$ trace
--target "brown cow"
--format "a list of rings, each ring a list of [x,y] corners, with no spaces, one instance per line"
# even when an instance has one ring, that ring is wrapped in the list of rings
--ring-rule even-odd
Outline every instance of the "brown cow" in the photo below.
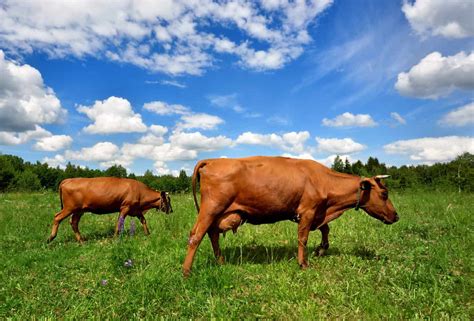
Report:
[[[305,250],[310,230],[320,229],[323,240],[316,250],[321,256],[329,246],[328,236],[329,232],[328,223],[341,215],[347,210],[353,208],[361,208],[370,215],[388,224],[398,221],[398,216],[388,196],[387,188],[379,180],[387,176],[378,176],[366,178],[336,172],[314,161],[279,157],[265,157],[259,156],[238,159],[209,159],[198,162],[194,169],[193,180],[193,192],[196,207],[199,213],[197,220],[190,234],[187,253],[183,266],[183,272],[185,276],[189,275],[195,253],[204,235],[208,233],[216,257],[221,263],[223,260],[219,246],[219,234],[231,229],[235,232],[240,225],[246,222],[253,224],[263,224],[286,220],[298,222],[298,263],[302,268],[306,268]],[[201,207],[197,204],[196,193],[196,182],[199,178],[201,190]]]
[[[72,214],[71,223],[72,228],[78,241],[82,241],[78,226],[81,218],[84,212],[91,212],[97,214],[104,214],[120,212],[119,218],[115,230],[115,236],[119,231],[119,222],[124,220],[127,215],[139,218],[143,226],[145,234],[149,234],[148,226],[144,217],[145,212],[153,208],[160,210],[168,214],[172,211],[170,199],[166,192],[161,192],[153,190],[141,182],[132,179],[109,177],[98,177],[96,178],[72,178],[63,180],[59,187],[59,191],[62,209],[55,216],[51,233],[48,242],[52,241],[56,236],[60,222]]]

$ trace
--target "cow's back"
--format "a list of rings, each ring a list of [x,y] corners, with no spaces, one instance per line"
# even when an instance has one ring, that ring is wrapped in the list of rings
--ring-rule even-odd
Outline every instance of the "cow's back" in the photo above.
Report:
[[[124,205],[132,205],[140,201],[140,195],[141,183],[134,180],[128,179],[109,177],[99,177],[95,178],[72,178],[63,180],[60,185],[60,189],[63,206],[71,210],[87,211],[99,214],[117,212]]]
[[[242,211],[250,214],[261,215],[268,215],[278,213],[290,213],[295,212],[305,194],[314,192],[313,173],[317,170],[325,171],[325,167],[313,161],[280,157],[259,157],[228,159],[214,159],[203,161],[207,163],[200,171],[201,181],[201,193],[204,201],[207,197],[214,199],[220,197],[229,198],[227,211]]]

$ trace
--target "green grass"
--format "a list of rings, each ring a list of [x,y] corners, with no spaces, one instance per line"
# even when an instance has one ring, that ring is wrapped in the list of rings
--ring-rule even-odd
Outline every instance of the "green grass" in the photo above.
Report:
[[[136,235],[114,239],[112,235],[117,215],[84,215],[80,227],[86,242],[79,246],[67,220],[61,224],[58,236],[50,245],[46,244],[54,214],[60,208],[57,193],[38,194],[0,194],[0,319],[62,318],[66,319],[101,318],[114,319],[172,317],[195,318],[260,318],[293,319],[336,318],[361,319],[439,318],[474,319],[473,296],[473,255],[474,195],[418,192],[392,195],[401,219],[397,224],[387,226],[360,212],[350,211],[331,224],[330,248],[326,257],[309,256],[311,268],[301,271],[296,261],[297,242],[296,238],[297,224],[289,222],[258,226],[243,225],[235,236],[230,232],[220,241],[227,264],[220,266],[214,261],[209,239],[205,238],[197,253],[192,276],[186,280],[182,278],[181,267],[186,251],[187,237],[196,217],[191,195],[176,195],[172,197],[174,213],[169,216],[152,211],[146,215],[152,235],[145,237],[138,221]],[[320,242],[320,232],[310,233],[310,249]],[[133,268],[123,267],[126,259],[133,259]],[[131,223],[129,217],[126,224],[127,231]],[[100,285],[104,278],[108,284]]]

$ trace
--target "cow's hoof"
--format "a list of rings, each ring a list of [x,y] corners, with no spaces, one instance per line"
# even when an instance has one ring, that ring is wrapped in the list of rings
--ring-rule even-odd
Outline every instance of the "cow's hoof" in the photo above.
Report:
[[[304,263],[300,263],[300,267],[302,270],[306,270],[309,266],[307,262],[302,262]]]
[[[318,246],[317,246],[314,252],[316,256],[321,257],[325,255],[326,253],[326,249],[320,245]]]
[[[217,263],[220,265],[223,265],[225,262],[225,260],[223,256],[219,256],[217,259]]]
[[[185,279],[189,278],[189,277],[191,273],[191,271],[189,270],[183,270],[183,276]]]

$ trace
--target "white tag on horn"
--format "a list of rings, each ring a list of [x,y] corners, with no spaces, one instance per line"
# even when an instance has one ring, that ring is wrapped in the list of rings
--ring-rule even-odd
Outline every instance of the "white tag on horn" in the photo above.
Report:
[[[375,178],[382,179],[388,178],[391,176],[389,175],[376,175]]]

